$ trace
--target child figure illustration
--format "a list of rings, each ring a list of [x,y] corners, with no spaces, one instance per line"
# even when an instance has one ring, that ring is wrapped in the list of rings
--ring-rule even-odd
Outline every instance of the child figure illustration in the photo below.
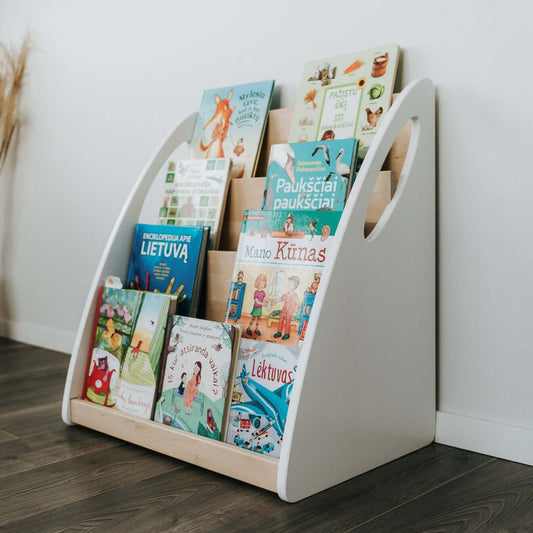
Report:
[[[181,379],[180,384],[178,388],[178,394],[181,396],[183,396],[185,391],[186,380],[187,376],[186,372],[183,372],[181,376]]]
[[[286,340],[290,338],[291,326],[291,322],[299,307],[299,300],[295,291],[299,285],[300,281],[298,276],[294,275],[287,278],[288,289],[286,293],[281,296],[281,300],[284,302],[281,314],[279,319],[277,332],[274,334],[274,338],[278,338],[282,336],[282,331],[286,332],[283,335],[282,340]]]
[[[261,331],[259,330],[259,326],[262,315],[263,304],[266,297],[265,289],[267,285],[267,279],[265,274],[261,272],[257,277],[254,284],[255,289],[254,296],[254,302],[251,314],[251,319],[246,330],[247,335],[251,336],[253,332],[257,335],[261,335]],[[253,329],[253,324],[255,320],[255,329]]]
[[[201,382],[201,373],[202,365],[200,361],[196,361],[193,370],[193,374],[191,378],[188,382],[185,390],[183,404],[185,408],[185,414],[189,415],[192,414],[192,404],[195,397],[198,391],[199,386]]]
[[[290,233],[294,231],[294,220],[293,215],[289,213],[284,223],[283,227],[283,231],[287,232],[285,233]]]
[[[181,410],[178,404],[177,400],[184,397],[186,382],[187,375],[184,371],[181,376],[180,384],[177,389],[173,389],[172,396],[172,406],[175,412],[175,413],[179,413]]]

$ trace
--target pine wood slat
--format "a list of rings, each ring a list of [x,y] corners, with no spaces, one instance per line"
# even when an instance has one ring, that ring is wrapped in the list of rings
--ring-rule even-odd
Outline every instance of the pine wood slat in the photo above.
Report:
[[[277,479],[278,461],[231,445],[172,428],[158,423],[125,414],[115,410],[96,405],[86,401],[74,399],[70,403],[73,422],[184,461],[274,492],[277,492]]]

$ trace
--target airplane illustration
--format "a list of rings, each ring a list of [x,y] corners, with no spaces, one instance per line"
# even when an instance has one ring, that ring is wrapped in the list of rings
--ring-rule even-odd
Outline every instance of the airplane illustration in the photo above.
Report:
[[[283,385],[274,391],[270,390],[254,380],[250,378],[244,364],[239,377],[245,393],[250,397],[250,401],[240,403],[232,405],[231,410],[238,412],[246,413],[258,416],[263,416],[268,419],[280,437],[283,437],[285,426],[289,403],[289,398],[293,386],[293,382]]]

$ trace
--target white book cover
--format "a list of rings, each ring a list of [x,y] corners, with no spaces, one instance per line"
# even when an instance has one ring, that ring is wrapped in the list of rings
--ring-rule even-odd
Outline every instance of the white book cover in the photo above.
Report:
[[[156,191],[151,191],[150,207],[143,209],[141,222],[149,224],[157,224],[171,226],[210,226],[209,249],[217,249],[220,238],[220,228],[223,219],[229,183],[229,174],[231,166],[231,160],[227,158],[215,159],[196,159],[182,160],[178,159],[177,154],[173,154],[166,162],[158,173],[154,187]]]

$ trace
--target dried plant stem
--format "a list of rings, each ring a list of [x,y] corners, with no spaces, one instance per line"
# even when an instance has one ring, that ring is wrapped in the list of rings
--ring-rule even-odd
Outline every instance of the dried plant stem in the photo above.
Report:
[[[29,33],[27,33],[22,44],[20,51],[17,53],[10,52],[6,46],[0,43],[0,140],[0,176],[4,166],[14,134],[18,124],[18,106],[30,45]]]

